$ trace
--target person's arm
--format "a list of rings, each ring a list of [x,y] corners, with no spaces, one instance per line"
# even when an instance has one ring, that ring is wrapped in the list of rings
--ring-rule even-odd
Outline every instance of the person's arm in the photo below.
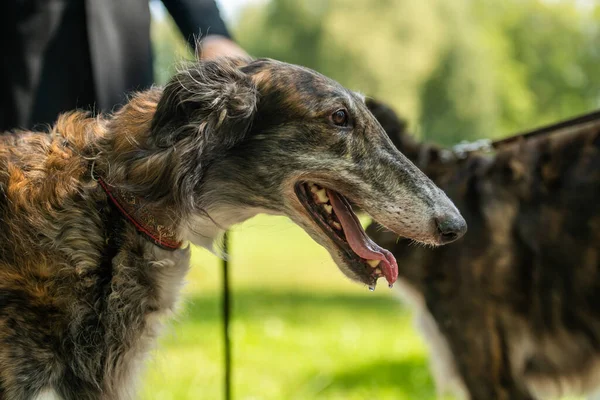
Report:
[[[200,44],[201,48],[200,55],[200,59],[213,59],[219,57],[249,57],[248,53],[232,40],[226,37],[218,35],[212,35],[210,34],[203,38]]]
[[[233,41],[232,37],[227,28],[225,23],[221,17],[215,0],[162,0],[167,9],[185,38],[193,49],[195,49],[197,39],[200,38],[201,44],[201,59],[208,59],[223,56],[247,56],[247,53],[238,45]]]

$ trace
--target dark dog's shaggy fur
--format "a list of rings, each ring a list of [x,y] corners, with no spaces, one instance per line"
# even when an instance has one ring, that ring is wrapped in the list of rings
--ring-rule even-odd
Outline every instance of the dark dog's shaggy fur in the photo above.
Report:
[[[502,148],[495,155],[471,154],[464,159],[453,157],[449,151],[414,141],[404,130],[404,125],[388,107],[372,101],[368,105],[401,151],[420,166],[429,177],[448,193],[465,217],[470,227],[470,233],[452,245],[436,249],[416,247],[375,225],[367,230],[377,242],[391,249],[399,261],[399,286],[417,310],[420,325],[430,346],[434,374],[440,390],[457,389],[472,400],[553,398],[566,393],[589,393],[600,386],[600,120],[557,130],[550,135],[522,141]]]
[[[222,60],[195,64],[180,71],[166,87],[137,94],[116,115],[93,118],[77,112],[61,116],[50,135],[24,132],[0,138],[0,399],[120,399],[132,396],[136,372],[160,330],[162,318],[173,311],[189,263],[189,246],[176,247],[185,240],[208,247],[224,228],[262,212],[289,216],[329,250],[346,276],[372,286],[381,275],[393,283],[398,272],[388,254],[363,237],[347,207],[345,196],[398,233],[425,242],[439,245],[460,236],[465,230],[464,221],[448,198],[396,150],[359,96],[311,70],[269,60]]]

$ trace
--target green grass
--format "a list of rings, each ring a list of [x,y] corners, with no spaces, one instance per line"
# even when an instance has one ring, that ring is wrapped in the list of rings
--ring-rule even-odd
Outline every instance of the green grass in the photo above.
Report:
[[[348,281],[331,261],[326,251],[317,245],[300,229],[286,219],[260,216],[238,227],[232,235],[231,270],[233,283],[234,317],[232,325],[235,399],[424,399],[434,399],[434,388],[428,369],[423,343],[412,327],[410,315],[383,283],[373,294],[365,287]],[[170,323],[158,347],[152,352],[142,384],[143,399],[171,400],[178,399],[222,399],[222,347],[220,305],[220,267],[217,259],[205,250],[195,249],[193,264],[184,296],[184,303],[178,320]]]
[[[373,399],[384,400],[435,400],[435,391],[430,373],[424,344],[413,327],[410,313],[383,284],[373,293],[358,284],[348,281],[331,261],[326,251],[316,244],[300,229],[284,218],[259,216],[237,227],[232,234],[231,267],[233,285],[234,313],[232,326],[234,378],[233,394],[236,400],[352,400]],[[220,264],[216,257],[202,249],[194,249],[192,270],[189,275],[181,311],[177,320],[169,324],[158,346],[152,353],[142,383],[142,400],[217,400],[222,398],[223,345],[221,331],[220,296]]]

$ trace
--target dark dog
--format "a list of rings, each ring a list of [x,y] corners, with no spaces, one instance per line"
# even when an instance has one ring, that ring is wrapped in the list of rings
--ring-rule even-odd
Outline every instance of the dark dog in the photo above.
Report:
[[[368,239],[348,204],[347,198],[400,234],[428,244],[442,244],[462,236],[466,223],[446,196],[394,147],[359,96],[311,70],[270,60],[224,60],[193,65],[179,72],[165,88],[138,93],[115,115],[92,118],[80,112],[61,116],[50,135],[24,132],[0,139],[0,398],[13,400],[34,398],[89,399],[120,399],[132,396],[136,374],[160,330],[162,317],[173,311],[189,261],[188,241],[208,247],[226,227],[262,212],[289,216],[328,249],[346,276],[371,286],[383,275],[391,285],[398,275],[394,257]]]
[[[523,141],[502,148],[495,155],[471,154],[464,159],[453,156],[450,151],[417,142],[404,131],[404,123],[386,106],[373,101],[368,106],[401,151],[420,166],[453,200],[469,224],[470,233],[452,245],[436,249],[415,246],[374,224],[367,231],[378,244],[387,246],[399,260],[399,287],[416,308],[421,327],[430,347],[434,374],[439,390],[456,389],[472,400],[553,398],[568,393],[589,393],[600,386],[600,118],[581,124],[554,129],[553,134]]]

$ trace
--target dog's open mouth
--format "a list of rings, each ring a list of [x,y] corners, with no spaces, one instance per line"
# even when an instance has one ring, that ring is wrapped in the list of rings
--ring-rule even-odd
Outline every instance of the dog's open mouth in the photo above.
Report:
[[[334,191],[309,182],[297,183],[295,190],[298,197],[310,216],[314,221],[340,249],[340,253],[345,257],[348,264],[356,274],[368,282],[372,291],[378,278],[385,277],[390,286],[396,281],[398,274],[397,262],[391,252],[378,246],[368,237],[345,197]]]

